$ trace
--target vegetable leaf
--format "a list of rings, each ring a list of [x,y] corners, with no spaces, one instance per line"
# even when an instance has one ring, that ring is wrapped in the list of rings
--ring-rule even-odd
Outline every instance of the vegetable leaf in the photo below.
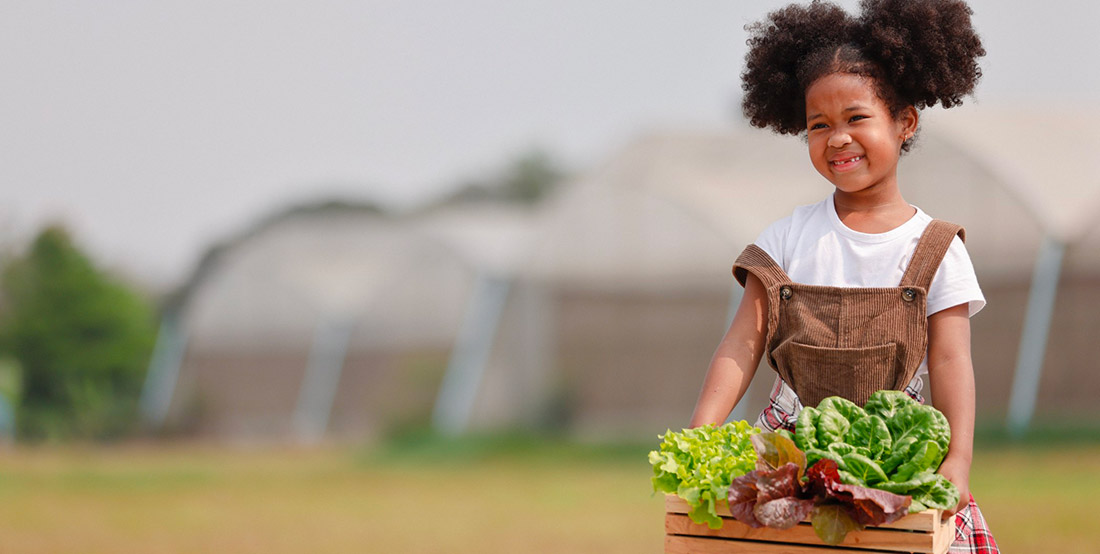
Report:
[[[824,398],[819,404],[817,409],[823,412],[830,410],[834,411],[841,415],[849,422],[854,422],[866,416],[867,412],[862,408],[853,402],[845,398],[838,396]]]
[[[842,442],[850,427],[850,423],[843,415],[836,411],[830,410],[820,410],[820,415],[817,421],[816,437],[819,445],[826,445],[835,442]]]
[[[907,513],[910,503],[909,497],[872,488],[842,483],[841,476],[844,472],[838,469],[833,461],[824,459],[807,470],[807,489],[813,492],[819,504],[825,502],[839,504],[857,524],[857,528],[867,525],[879,525],[895,521]],[[819,533],[822,539],[828,542],[827,538]]]
[[[806,451],[807,461],[807,466],[812,466],[819,460],[825,458],[832,460],[839,466],[843,467],[844,463],[840,454],[838,454],[831,449],[829,450],[811,449]]]
[[[944,457],[944,452],[934,440],[926,440],[909,449],[908,460],[897,467],[891,479],[895,481],[903,481],[907,480],[920,471],[931,468],[937,468]]]
[[[877,415],[867,415],[861,419],[854,421],[845,438],[846,443],[853,445],[866,447],[869,452],[869,457],[876,458],[880,457],[883,453],[891,450],[893,440],[885,421]]]
[[[653,468],[652,484],[655,492],[674,493],[686,500],[690,507],[688,514],[695,523],[705,523],[712,528],[719,528],[722,520],[717,516],[716,503],[726,497],[732,480],[752,470],[756,463],[756,454],[751,442],[751,436],[760,431],[745,421],[737,421],[720,426],[708,425],[676,432],[669,431],[659,438],[663,439],[659,449],[649,453],[649,460]]]
[[[814,505],[813,497],[805,491],[799,477],[803,470],[796,462],[789,462],[773,470],[756,470],[736,478],[730,487],[728,501],[731,513],[735,519],[752,527],[766,526],[778,529],[786,529],[795,525],[809,514]]]
[[[918,510],[926,506],[948,505],[951,498],[959,494],[949,480],[933,477],[945,456],[950,442],[950,427],[945,417],[933,407],[920,404],[901,391],[882,390],[873,393],[863,408],[839,397],[830,397],[822,400],[817,407],[806,407],[799,416],[795,434],[795,443],[805,451],[807,463],[812,467],[827,460],[836,466],[838,482],[858,486],[867,486],[897,494],[909,494],[913,497],[912,510]]]
[[[783,497],[773,500],[757,504],[754,510],[755,518],[765,525],[777,529],[788,529],[796,525],[810,514],[814,507],[814,499],[802,499],[794,497]]]
[[[739,521],[755,529],[764,525],[756,519],[754,509],[756,505],[758,495],[757,476],[762,471],[756,470],[736,478],[729,488],[728,503],[732,516]]]
[[[898,409],[894,415],[887,420],[887,425],[894,440],[900,442],[911,436],[916,437],[918,441],[931,439],[936,442],[942,449],[946,450],[950,441],[950,428],[946,419],[941,412],[931,407],[914,403]]]
[[[913,436],[908,436],[899,440],[895,440],[893,444],[893,450],[881,465],[888,474],[892,474],[896,471],[897,467],[903,463],[908,459],[909,451],[918,441],[917,437]]]
[[[928,484],[935,479],[935,473],[930,470],[928,470],[918,474],[907,480],[903,481],[893,481],[893,480],[878,484],[877,488],[898,494],[906,494]]]
[[[944,510],[955,507],[958,503],[960,499],[960,493],[956,486],[944,476],[936,473],[930,482],[915,489],[909,492],[915,501],[919,502],[927,507]]]
[[[793,462],[798,467],[797,478],[801,479],[806,467],[806,456],[804,452],[798,449],[793,440],[775,432],[764,432],[752,435],[750,440],[757,454],[757,461],[756,468],[760,470],[773,471]]]
[[[823,504],[815,507],[812,512],[811,523],[817,536],[826,544],[837,545],[841,543],[850,531],[860,530],[860,527],[841,505],[834,504]]]
[[[903,391],[887,390],[880,390],[872,393],[868,401],[864,406],[865,411],[871,415],[876,415],[885,420],[890,419],[899,408],[910,405],[916,402]]]
[[[872,485],[887,480],[887,476],[878,464],[869,458],[857,453],[843,455],[842,459],[845,461],[846,470],[864,484]]]
[[[773,471],[759,472],[757,479],[757,503],[753,511],[757,520],[764,525],[779,529],[786,529],[795,525],[809,513],[813,506],[813,498],[803,498],[803,488],[799,477],[803,470],[797,463],[790,462]]]
[[[795,442],[798,447],[804,451],[808,451],[819,446],[819,442],[816,435],[816,430],[820,413],[816,408],[810,407],[804,407],[800,412],[796,422],[795,433]]]
[[[836,443],[829,444],[827,448],[829,451],[834,453],[839,456],[843,456],[852,453],[856,451],[856,447],[851,444],[843,442],[834,442]]]

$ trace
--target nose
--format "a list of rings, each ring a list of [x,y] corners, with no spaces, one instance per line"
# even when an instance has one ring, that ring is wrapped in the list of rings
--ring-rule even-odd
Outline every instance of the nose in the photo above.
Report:
[[[828,146],[834,148],[840,148],[847,145],[852,142],[850,135],[843,131],[836,131],[831,134],[828,140]]]

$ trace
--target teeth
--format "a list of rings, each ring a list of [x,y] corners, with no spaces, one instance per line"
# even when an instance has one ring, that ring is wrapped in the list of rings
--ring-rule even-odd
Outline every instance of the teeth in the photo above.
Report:
[[[852,158],[841,160],[833,162],[834,165],[839,165],[847,163],[853,163],[858,161],[862,159],[862,156],[857,156]]]

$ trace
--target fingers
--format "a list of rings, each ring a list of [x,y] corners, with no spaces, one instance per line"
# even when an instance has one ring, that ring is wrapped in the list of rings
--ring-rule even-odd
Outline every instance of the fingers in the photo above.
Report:
[[[960,501],[954,508],[946,509],[942,512],[941,521],[945,521],[950,517],[954,516],[969,504],[970,496],[968,491],[960,491]]]

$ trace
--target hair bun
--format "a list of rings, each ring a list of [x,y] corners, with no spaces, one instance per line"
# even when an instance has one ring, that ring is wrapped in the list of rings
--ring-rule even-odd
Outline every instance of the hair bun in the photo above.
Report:
[[[756,127],[772,127],[777,133],[796,134],[805,128],[804,91],[798,79],[798,63],[812,53],[827,47],[852,42],[858,30],[859,22],[836,4],[815,1],[806,6],[793,4],[769,13],[765,20],[746,26],[749,35],[745,69],[742,73],[742,87],[744,94],[742,106],[745,117]]]
[[[945,108],[961,105],[963,96],[972,93],[982,73],[976,60],[986,53],[971,21],[972,10],[961,0],[861,0],[860,41],[867,56],[878,62],[900,98],[920,109],[941,103]]]

